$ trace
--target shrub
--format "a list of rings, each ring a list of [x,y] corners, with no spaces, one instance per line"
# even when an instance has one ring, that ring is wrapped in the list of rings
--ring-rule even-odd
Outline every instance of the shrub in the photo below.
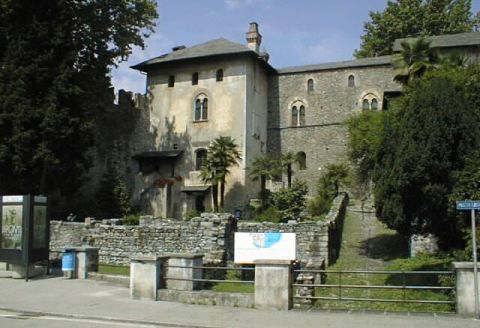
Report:
[[[308,190],[308,188],[305,182],[297,181],[289,188],[282,188],[278,191],[272,194],[272,203],[275,208],[277,208],[281,215],[281,222],[285,222],[289,220],[297,219],[301,212],[305,209],[306,197]]]
[[[124,217],[123,224],[126,225],[139,225],[140,216],[135,214],[131,214]]]
[[[348,167],[344,164],[334,164],[332,165],[328,165],[325,173],[319,179],[317,187],[317,193],[309,203],[308,206],[309,213],[313,216],[320,216],[328,213],[333,200],[338,194],[340,185],[345,182],[349,172]]]

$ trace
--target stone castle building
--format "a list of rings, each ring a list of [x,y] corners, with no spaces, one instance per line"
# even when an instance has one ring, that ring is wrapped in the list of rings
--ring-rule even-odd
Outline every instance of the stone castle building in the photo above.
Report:
[[[401,86],[395,82],[391,56],[368,58],[324,64],[292,67],[276,69],[268,63],[269,54],[260,52],[262,38],[256,23],[251,23],[246,35],[247,43],[243,45],[221,38],[191,47],[174,47],[170,53],[139,63],[131,68],[147,73],[147,105],[138,131],[135,146],[127,148],[131,158],[127,171],[132,175],[133,201],[156,216],[181,218],[190,210],[202,211],[211,208],[211,187],[200,180],[199,173],[209,145],[216,137],[232,137],[240,148],[242,159],[227,178],[226,197],[226,210],[231,211],[235,208],[246,210],[251,198],[257,198],[260,186],[249,178],[254,159],[271,153],[278,154],[291,152],[297,155],[299,162],[294,169],[294,178],[306,181],[310,191],[314,192],[317,179],[327,165],[345,160],[348,135],[345,122],[350,116],[365,110],[387,110],[391,99],[401,94]],[[480,32],[431,37],[432,45],[442,52],[457,51],[477,60],[480,55]],[[400,51],[400,40],[396,40],[394,50]]]

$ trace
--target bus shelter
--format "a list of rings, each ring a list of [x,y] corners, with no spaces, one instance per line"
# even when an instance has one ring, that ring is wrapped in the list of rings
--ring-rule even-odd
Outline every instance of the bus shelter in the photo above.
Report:
[[[5,262],[15,266],[24,268],[25,279],[28,280],[29,274],[29,268],[31,264],[41,261],[47,261],[47,273],[49,269],[49,249],[50,229],[48,211],[48,201],[46,196],[22,195],[20,196],[0,196],[0,262]]]

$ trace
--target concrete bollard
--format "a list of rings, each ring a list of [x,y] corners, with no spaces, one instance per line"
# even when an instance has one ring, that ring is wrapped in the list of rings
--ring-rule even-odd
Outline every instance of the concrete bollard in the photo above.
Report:
[[[130,297],[134,299],[157,300],[157,290],[159,289],[160,281],[161,264],[159,256],[140,256],[138,257],[132,257],[130,264]]]
[[[456,302],[457,314],[461,316],[468,317],[475,317],[474,278],[473,262],[454,262],[453,265],[455,269],[456,273]],[[478,272],[479,271],[477,275],[480,282],[480,264],[478,268]]]
[[[292,261],[286,260],[257,260],[255,263],[255,308],[267,310],[288,310],[292,308],[292,281],[293,277],[292,272]]]
[[[186,280],[174,280],[177,279],[202,279],[203,269],[194,269],[191,267],[198,267],[203,265],[203,254],[187,254],[173,253],[164,256],[168,259],[166,285],[167,289],[189,291],[200,289],[201,282]]]
[[[88,272],[98,272],[99,248],[95,247],[85,246],[87,247],[79,247],[75,248],[76,256],[76,261],[75,276],[79,279],[88,279]]]

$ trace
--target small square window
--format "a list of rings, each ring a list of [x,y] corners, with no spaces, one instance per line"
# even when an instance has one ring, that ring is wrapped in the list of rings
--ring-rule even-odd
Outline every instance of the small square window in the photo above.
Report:
[[[223,81],[224,74],[223,69],[218,69],[216,73],[216,81],[218,82]]]
[[[199,75],[199,74],[200,73],[196,72],[192,74],[192,85],[198,85]]]
[[[175,81],[175,77],[174,75],[170,75],[168,79],[168,87],[174,87]]]

